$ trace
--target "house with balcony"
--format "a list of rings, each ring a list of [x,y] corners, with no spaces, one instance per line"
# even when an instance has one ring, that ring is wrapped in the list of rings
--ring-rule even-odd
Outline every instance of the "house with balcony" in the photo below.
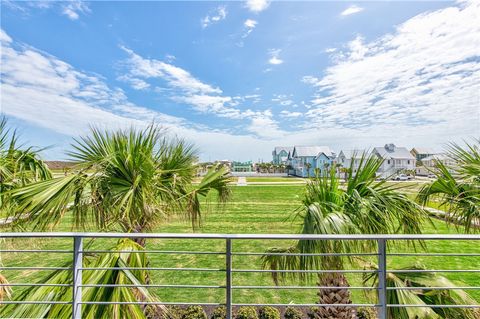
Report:
[[[430,157],[434,155],[439,154],[430,148],[420,147],[415,147],[409,152],[415,157],[416,161],[421,161],[425,158]]]
[[[314,176],[317,169],[323,170],[326,167],[324,166],[327,162],[330,166],[332,164],[335,158],[335,153],[327,146],[295,146],[293,150],[292,154],[290,158],[290,163],[294,175],[302,177],[307,177]]]
[[[272,154],[272,163],[277,165],[284,164],[286,165],[290,154],[293,152],[294,147],[286,146],[276,146],[273,151]]]
[[[382,147],[375,147],[371,153],[375,155],[384,160],[377,172],[378,177],[387,178],[393,175],[403,172],[412,170],[413,171],[415,170],[416,160],[407,148],[403,147],[399,147],[392,143],[386,144]]]
[[[423,158],[420,165],[416,167],[416,175],[423,176],[427,176],[434,173],[437,169],[437,163],[440,162],[449,168],[449,171],[452,172],[454,167],[456,163],[454,159],[445,154],[440,153]]]
[[[353,149],[355,150],[341,150],[337,158],[337,162],[341,167],[349,169],[351,166],[352,170],[352,174],[356,173],[360,164],[360,161],[365,151],[363,150],[357,150]],[[343,174],[340,175],[343,176]]]

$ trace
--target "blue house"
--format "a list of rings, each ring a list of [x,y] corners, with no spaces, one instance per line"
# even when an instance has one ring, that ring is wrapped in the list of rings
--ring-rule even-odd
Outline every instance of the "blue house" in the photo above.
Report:
[[[325,169],[325,165],[327,162],[330,166],[335,158],[335,154],[331,151],[329,147],[325,146],[295,146],[292,153],[291,160],[291,164],[293,168],[293,174],[297,176],[304,177],[310,177],[314,176],[317,168],[321,170]]]
[[[330,154],[330,156],[329,156],[323,152],[320,152],[315,159],[316,161],[316,171],[322,176],[323,176],[327,175],[331,168],[335,164],[334,160],[335,158],[334,154]]]

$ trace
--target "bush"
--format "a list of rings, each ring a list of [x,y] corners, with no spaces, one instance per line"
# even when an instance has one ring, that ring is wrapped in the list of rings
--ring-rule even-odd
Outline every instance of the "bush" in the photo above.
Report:
[[[183,312],[184,310],[178,306],[173,305],[171,306],[166,306],[165,309],[162,314],[162,319],[181,319],[183,314]]]
[[[287,307],[284,314],[284,318],[287,319],[302,319],[303,315],[303,314],[298,308],[294,307]]]
[[[181,319],[207,319],[207,316],[204,310],[201,306],[190,306],[185,309],[184,309],[182,314]]]
[[[226,319],[226,307],[224,306],[220,306],[216,308],[215,308],[212,313],[210,319]]]
[[[235,319],[259,319],[255,308],[251,306],[243,306],[241,307],[240,307],[236,314]]]
[[[317,314],[319,310],[319,307],[310,307],[308,313],[307,311],[307,316],[311,319],[316,319],[318,315]]]
[[[277,309],[270,306],[263,306],[265,307],[261,307],[259,311],[259,319],[280,319],[280,313]]]
[[[366,308],[359,308],[357,311],[357,318],[360,319],[376,319],[377,317],[377,313],[375,309],[364,307]]]

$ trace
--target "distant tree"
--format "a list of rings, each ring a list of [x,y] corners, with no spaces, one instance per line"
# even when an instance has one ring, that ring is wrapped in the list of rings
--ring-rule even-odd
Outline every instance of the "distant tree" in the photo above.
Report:
[[[305,165],[305,167],[307,171],[307,176],[309,179],[310,175],[310,169],[312,165],[310,164],[312,163],[306,162]]]

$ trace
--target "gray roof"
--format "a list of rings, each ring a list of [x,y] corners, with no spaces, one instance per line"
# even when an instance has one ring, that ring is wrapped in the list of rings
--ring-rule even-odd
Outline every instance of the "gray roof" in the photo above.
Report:
[[[449,159],[449,157],[447,155],[443,154],[436,154],[424,158],[422,161],[428,161],[433,160],[444,161]]]
[[[277,146],[274,148],[274,152],[277,154],[278,154],[283,150],[284,150],[288,153],[287,154],[290,152],[293,152],[294,147],[288,146]]]
[[[406,147],[398,147],[393,144],[389,144],[382,147],[376,147],[374,148],[374,152],[381,156],[382,158],[403,159],[415,159],[415,158]]]
[[[339,155],[343,153],[343,154],[346,159],[350,159],[354,157],[354,155],[356,159],[360,159],[365,151],[363,150],[342,150]]]
[[[334,156],[334,154],[331,149],[327,146],[295,146],[294,149],[295,152],[297,157],[315,157],[321,153],[323,153],[328,156],[330,157]]]
[[[411,150],[413,151],[414,150],[419,154],[438,154],[432,148],[420,147],[415,147]]]

